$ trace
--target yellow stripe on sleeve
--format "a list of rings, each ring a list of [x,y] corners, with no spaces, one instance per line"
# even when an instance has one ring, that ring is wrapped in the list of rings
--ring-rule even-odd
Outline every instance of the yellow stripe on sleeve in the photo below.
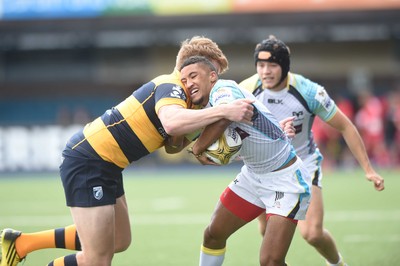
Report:
[[[173,98],[166,98],[159,100],[156,104],[155,108],[157,115],[158,113],[160,108],[167,105],[177,105],[181,106],[186,109],[187,107],[187,103],[181,99]]]
[[[65,266],[64,261],[64,257],[59,257],[61,258],[58,258],[53,261],[53,265],[56,266]]]

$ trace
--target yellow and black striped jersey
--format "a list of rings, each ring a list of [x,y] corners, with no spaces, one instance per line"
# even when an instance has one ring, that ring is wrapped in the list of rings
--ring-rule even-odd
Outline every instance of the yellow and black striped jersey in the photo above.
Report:
[[[84,127],[81,141],[74,145],[73,149],[84,143],[88,143],[93,150],[104,160],[113,163],[122,168],[126,167],[133,161],[135,161],[163,146],[165,140],[168,136],[165,131],[158,117],[158,112],[161,107],[167,105],[179,105],[185,108],[191,107],[190,99],[186,90],[180,80],[180,74],[176,69],[172,74],[160,76],[143,85],[121,103],[111,109],[106,111],[103,115]]]

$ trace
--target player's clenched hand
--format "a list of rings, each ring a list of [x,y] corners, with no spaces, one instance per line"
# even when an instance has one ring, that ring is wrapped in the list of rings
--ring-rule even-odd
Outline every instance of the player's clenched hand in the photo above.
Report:
[[[293,122],[295,117],[289,117],[280,121],[279,123],[282,129],[289,138],[294,138],[296,133],[295,127],[294,126],[294,122]]]
[[[226,110],[226,119],[236,122],[240,122],[252,125],[252,121],[253,113],[254,108],[252,104],[255,100],[245,99],[238,99],[234,101],[233,101],[225,106]]]
[[[201,156],[196,156],[197,160],[203,165],[211,165],[220,166],[220,165],[214,162],[206,156],[203,154],[199,155]]]
[[[195,145],[187,150],[189,154],[191,154],[203,165],[214,165],[218,166],[220,165],[214,162],[206,156],[203,152],[199,153],[195,153],[194,150],[195,147],[197,143],[196,141]]]
[[[366,176],[367,180],[368,180],[374,183],[374,186],[377,191],[381,191],[384,190],[384,179],[379,175],[375,173],[373,174],[367,174]]]

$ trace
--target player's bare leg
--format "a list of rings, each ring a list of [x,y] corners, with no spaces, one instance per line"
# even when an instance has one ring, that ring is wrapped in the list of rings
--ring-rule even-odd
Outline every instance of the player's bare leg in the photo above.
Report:
[[[334,264],[338,263],[340,259],[339,253],[334,240],[331,234],[327,230],[323,228],[323,219],[324,215],[323,200],[321,188],[313,185],[312,188],[312,195],[310,205],[306,215],[306,219],[298,222],[300,232],[304,239],[318,251],[329,263]]]
[[[296,224],[294,221],[278,215],[273,215],[269,217],[266,226],[260,253],[260,266],[282,266],[286,265],[285,260],[288,251],[296,229]],[[264,217],[265,220],[265,214]]]
[[[110,266],[114,254],[115,216],[115,205],[108,205],[106,206],[92,207],[88,208],[72,207],[71,212],[81,241],[82,251],[77,253],[76,258],[78,265],[83,266],[93,265],[100,266]]]
[[[258,223],[259,231],[262,237],[265,235],[266,227],[266,222],[267,224],[266,217],[266,213],[263,213],[257,217],[258,221]]]
[[[125,194],[116,200],[115,211],[115,253],[122,252],[126,250],[130,246],[131,242],[131,229],[128,210]]]
[[[236,231],[247,223],[247,222],[239,218],[233,214],[220,203],[222,202],[219,201],[213,214],[210,223],[207,227],[204,232],[203,244],[200,259],[200,266],[215,265],[222,265],[222,261],[223,262],[226,244],[227,239]]]

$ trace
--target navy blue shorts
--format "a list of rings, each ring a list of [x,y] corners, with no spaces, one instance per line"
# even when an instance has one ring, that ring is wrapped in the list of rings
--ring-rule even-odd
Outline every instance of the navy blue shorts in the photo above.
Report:
[[[89,144],[85,141],[76,148],[71,150],[74,138],[74,136],[67,145],[63,152],[63,161],[60,167],[60,172],[65,194],[67,206],[74,207],[89,207],[111,205],[115,204],[117,198],[121,197],[124,193],[122,174],[123,169],[109,162],[102,160],[98,155],[93,153]]]

